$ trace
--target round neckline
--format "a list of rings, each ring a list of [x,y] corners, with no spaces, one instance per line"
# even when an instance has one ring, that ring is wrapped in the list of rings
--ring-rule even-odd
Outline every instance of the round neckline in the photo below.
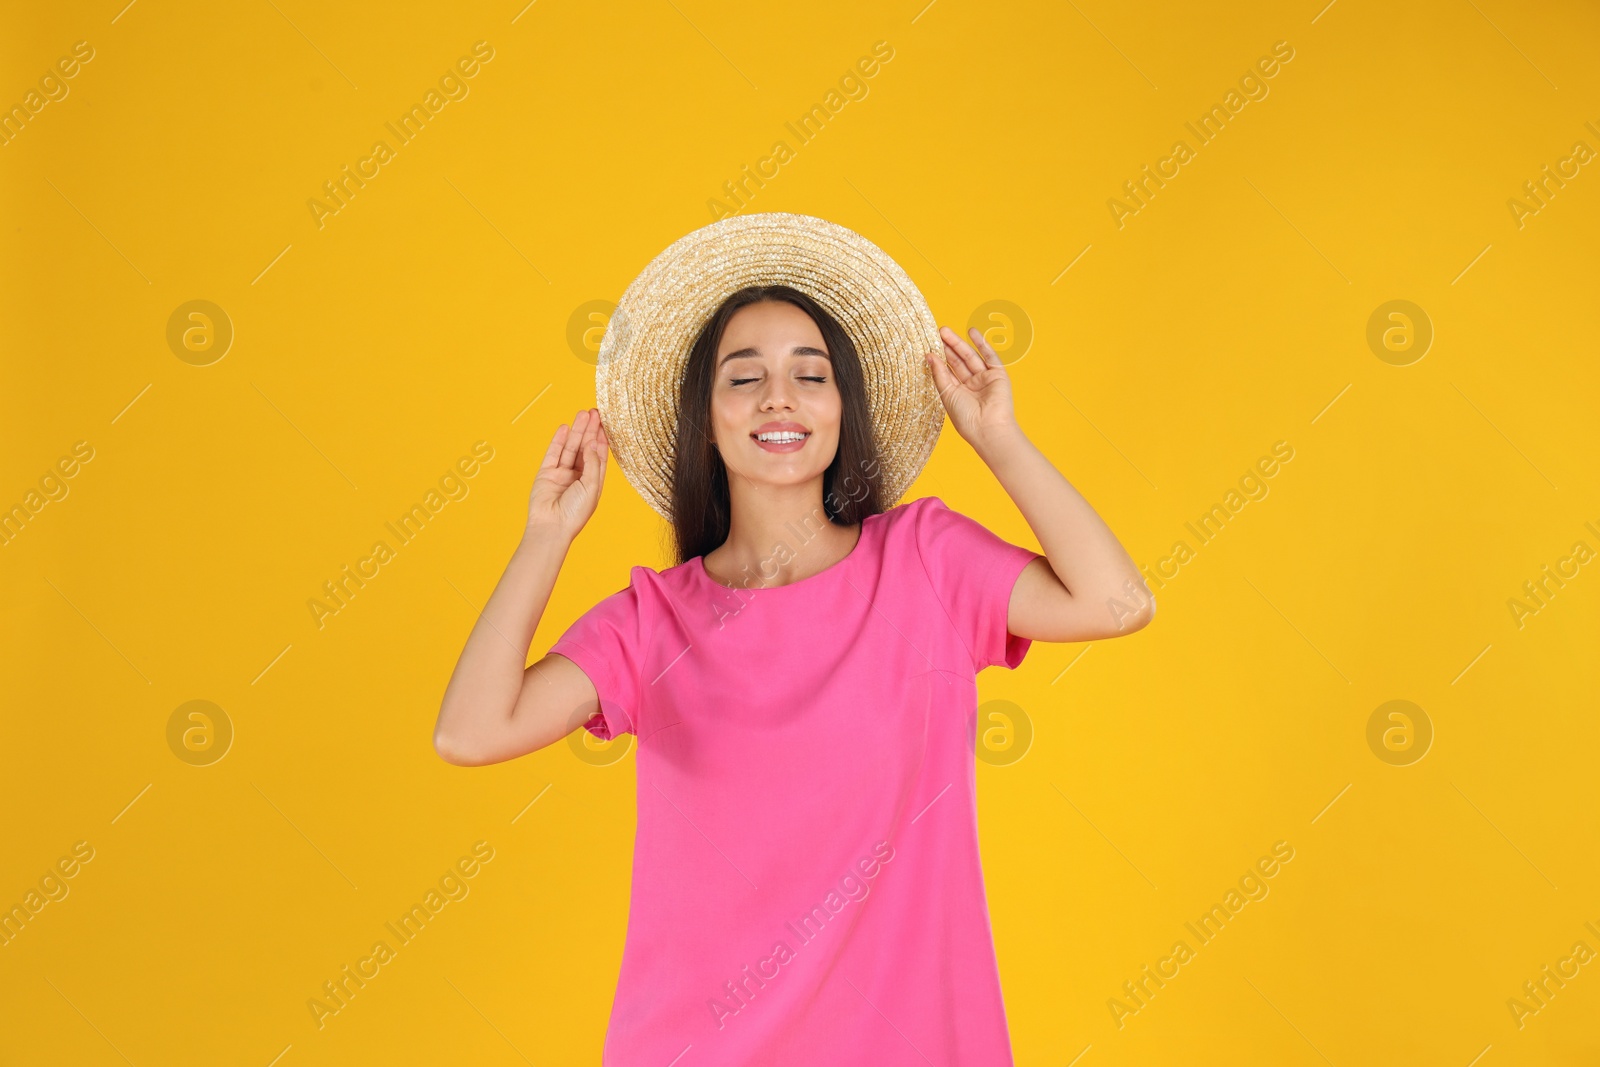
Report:
[[[733,586],[727,585],[714,578],[705,567],[703,554],[694,558],[697,572],[708,582],[720,589],[730,592],[774,592],[802,586],[844,569],[847,564],[859,554],[864,540],[868,535],[868,524],[879,515],[868,515],[862,522],[856,543],[844,557],[813,575],[779,586],[763,585]]]

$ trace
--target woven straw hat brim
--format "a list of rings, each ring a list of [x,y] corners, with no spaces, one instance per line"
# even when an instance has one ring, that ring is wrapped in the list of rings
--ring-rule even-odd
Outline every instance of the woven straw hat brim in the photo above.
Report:
[[[875,244],[850,229],[820,218],[790,213],[759,213],[718,220],[677,240],[654,259],[626,289],[601,341],[596,370],[597,405],[621,471],[648,504],[670,522],[679,385],[696,335],[722,302],[737,290],[752,285],[787,285],[806,293],[838,320],[858,349],[878,448],[883,505],[897,504],[931,455],[944,423],[944,410],[923,354],[943,348],[936,322],[925,299],[905,271]]]

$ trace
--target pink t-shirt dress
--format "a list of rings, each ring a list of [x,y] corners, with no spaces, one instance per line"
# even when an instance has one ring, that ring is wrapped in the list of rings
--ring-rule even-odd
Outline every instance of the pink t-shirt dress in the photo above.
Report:
[[[569,627],[550,650],[574,661],[596,685],[601,709],[584,727],[601,738],[637,734],[637,820],[628,928],[602,1059],[606,1067],[885,1065],[997,1065],[1013,1063],[980,865],[975,799],[976,673],[988,666],[1018,667],[1031,643],[1006,631],[1008,600],[1021,570],[1041,554],[1009,543],[932,496],[866,518],[856,547],[841,562],[798,582],[774,588],[730,589],[708,576],[699,557],[661,572],[633,566],[629,586],[601,601]],[[806,536],[797,524],[789,552]]]

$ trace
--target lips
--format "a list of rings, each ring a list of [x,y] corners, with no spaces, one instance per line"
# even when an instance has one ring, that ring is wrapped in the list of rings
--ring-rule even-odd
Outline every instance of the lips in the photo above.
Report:
[[[788,422],[770,422],[760,427],[750,435],[759,447],[768,452],[793,452],[802,448],[811,435],[811,431],[798,423]]]

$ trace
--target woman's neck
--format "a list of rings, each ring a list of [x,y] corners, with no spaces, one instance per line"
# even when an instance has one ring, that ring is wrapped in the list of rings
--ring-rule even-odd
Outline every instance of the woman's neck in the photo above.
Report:
[[[736,587],[781,586],[805,579],[834,565],[852,552],[861,534],[860,524],[848,527],[836,525],[828,519],[822,500],[820,480],[805,486],[784,487],[732,485],[730,533],[722,545],[703,557],[707,573],[720,583]]]

